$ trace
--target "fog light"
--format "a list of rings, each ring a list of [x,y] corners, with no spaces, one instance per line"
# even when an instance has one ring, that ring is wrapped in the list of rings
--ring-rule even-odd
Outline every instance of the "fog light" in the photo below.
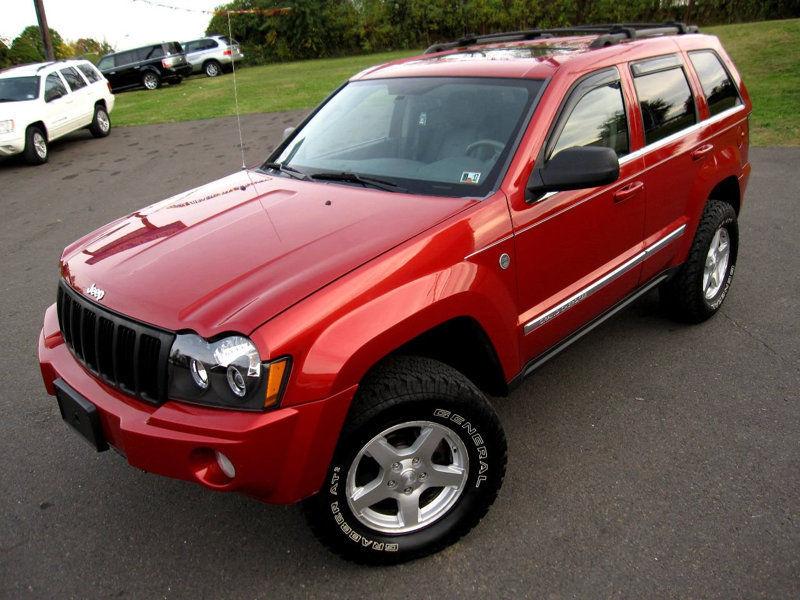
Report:
[[[232,479],[235,477],[236,473],[235,467],[228,457],[219,451],[215,451],[215,455],[217,463],[220,469],[228,478]]]

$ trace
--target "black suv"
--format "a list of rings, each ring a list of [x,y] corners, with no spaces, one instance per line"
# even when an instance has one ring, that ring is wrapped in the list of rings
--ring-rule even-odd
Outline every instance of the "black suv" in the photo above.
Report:
[[[103,57],[97,65],[112,87],[115,92],[120,90],[142,86],[150,90],[158,88],[162,82],[180,83],[182,78],[191,74],[192,68],[188,63],[182,47],[178,42],[165,42],[109,54]]]

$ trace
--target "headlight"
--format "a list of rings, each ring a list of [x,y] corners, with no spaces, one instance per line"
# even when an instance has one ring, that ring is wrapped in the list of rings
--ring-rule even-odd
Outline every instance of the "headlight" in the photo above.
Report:
[[[14,120],[2,120],[0,123],[0,134],[14,132]]]
[[[178,334],[170,351],[169,398],[201,404],[248,410],[262,410],[276,406],[279,402],[289,370],[289,357],[284,357],[268,362],[262,362],[257,349],[251,340],[244,336],[234,335],[210,342],[195,334]]]

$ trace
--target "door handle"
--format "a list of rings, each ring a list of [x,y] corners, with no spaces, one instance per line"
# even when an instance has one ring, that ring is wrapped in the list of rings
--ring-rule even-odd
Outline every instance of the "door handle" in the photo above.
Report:
[[[713,144],[705,144],[692,151],[691,154],[692,159],[696,161],[701,159],[713,151],[714,147]]]
[[[618,203],[624,201],[640,192],[644,187],[644,183],[640,181],[636,181],[620,188],[613,193],[613,200]]]

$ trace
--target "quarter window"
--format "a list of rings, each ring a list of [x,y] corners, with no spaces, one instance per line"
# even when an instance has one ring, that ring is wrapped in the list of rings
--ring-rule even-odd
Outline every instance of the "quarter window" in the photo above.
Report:
[[[649,71],[646,63],[639,63],[632,69],[635,76],[634,80],[644,123],[646,143],[650,144],[695,124],[697,120],[694,100],[686,76],[680,64],[676,59],[675,66],[669,66],[665,69]]]
[[[562,150],[573,147],[592,146],[608,147],[614,149],[619,157],[629,152],[627,120],[619,80],[592,89],[583,95],[571,111],[551,153],[551,157]]]
[[[64,78],[72,91],[75,91],[84,87],[87,85],[79,73],[72,67],[68,67],[60,70],[61,73]]]
[[[742,103],[736,87],[716,54],[711,51],[698,51],[689,54],[691,60],[702,86],[712,116]]]
[[[90,83],[94,83],[100,80],[100,76],[96,69],[90,65],[86,64],[79,64],[77,67]]]

